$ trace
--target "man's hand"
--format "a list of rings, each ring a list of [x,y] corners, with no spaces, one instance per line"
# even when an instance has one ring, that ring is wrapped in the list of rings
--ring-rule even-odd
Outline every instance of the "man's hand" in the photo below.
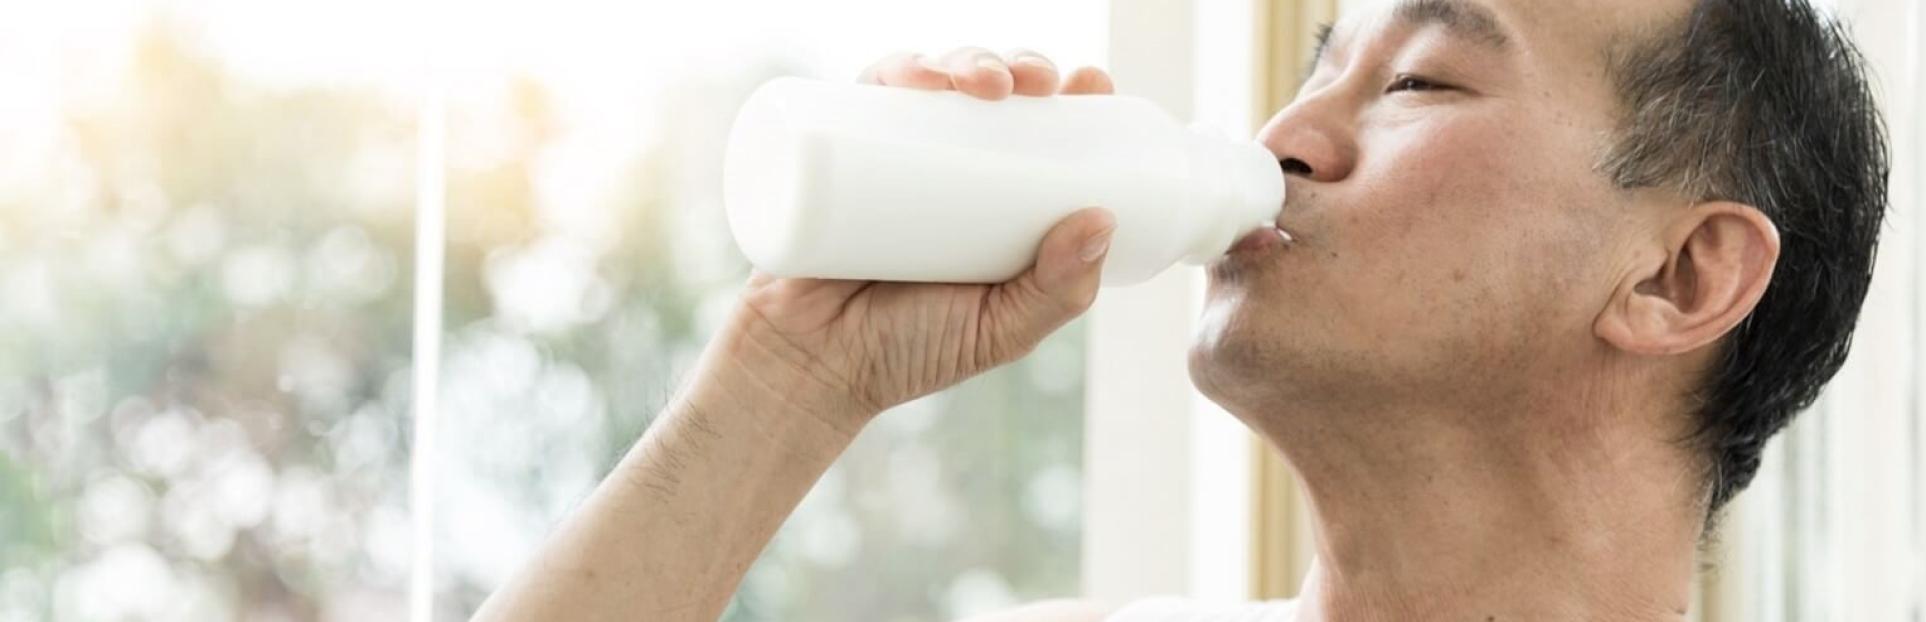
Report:
[[[485,603],[476,619],[715,621],[751,565],[788,514],[870,418],[887,407],[945,387],[1020,356],[1091,304],[1114,220],[1102,209],[1085,209],[1064,219],[1042,241],[1035,266],[1012,281],[993,285],[952,285],[785,279],[754,275],[732,319],[706,350],[692,378],[613,472],[546,543],[533,563]],[[954,89],[982,98],[1111,92],[1110,79],[1100,70],[1084,68],[1061,80],[1048,60],[1022,51],[1001,57],[977,48],[963,48],[934,61],[910,53],[889,57],[864,72],[865,81],[915,88]],[[1010,620],[1088,620],[1099,614],[1086,606],[1057,603],[1021,611]]]
[[[921,284],[776,278],[753,274],[735,320],[718,337],[726,347],[750,347],[771,355],[748,364],[762,381],[780,384],[783,391],[847,429],[857,428],[882,409],[941,389],[1027,354],[1046,336],[1088,308],[1095,295],[1114,220],[1106,210],[1091,207],[1068,216],[1043,238],[1034,267],[1011,281],[994,285]],[[986,100],[1057,94],[1106,94],[1113,91],[1109,77],[1101,70],[1086,67],[1061,80],[1053,63],[1041,56],[1021,49],[1002,57],[981,48],[961,48],[936,59],[908,53],[890,56],[868,68],[858,80],[871,83],[934,90],[954,89]]]

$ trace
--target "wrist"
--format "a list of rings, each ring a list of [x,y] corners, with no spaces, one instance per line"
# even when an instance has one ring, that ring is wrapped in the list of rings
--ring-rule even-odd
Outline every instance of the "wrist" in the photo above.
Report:
[[[682,397],[698,407],[713,410],[720,409],[752,415],[816,421],[839,434],[853,437],[881,410],[866,403],[841,379],[826,375],[812,358],[777,335],[773,335],[747,321],[733,321],[719,333],[705,351]]]

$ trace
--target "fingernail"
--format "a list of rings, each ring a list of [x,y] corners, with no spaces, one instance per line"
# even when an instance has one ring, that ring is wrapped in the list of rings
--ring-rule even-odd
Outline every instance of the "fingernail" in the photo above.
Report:
[[[977,58],[976,65],[978,68],[996,71],[1007,71],[1006,67],[1000,60],[986,56]]]
[[[1094,262],[1106,252],[1114,230],[1107,230],[1088,240],[1080,250],[1079,255],[1080,259],[1085,262]]]
[[[937,61],[926,56],[920,56],[917,61],[921,66],[932,71],[943,73],[947,73],[947,69],[937,62]]]

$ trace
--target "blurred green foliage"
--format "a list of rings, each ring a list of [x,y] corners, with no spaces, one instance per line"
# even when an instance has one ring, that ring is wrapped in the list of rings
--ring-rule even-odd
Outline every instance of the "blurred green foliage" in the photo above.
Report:
[[[46,159],[49,175],[0,191],[0,619],[399,619],[406,597],[415,127],[414,101],[339,84],[271,88],[239,79],[176,32],[159,26],[142,33],[133,60],[105,96],[69,105]],[[437,465],[439,611],[465,618],[637,438],[726,310],[747,270],[726,240],[713,169],[730,114],[759,80],[797,69],[765,63],[664,86],[647,133],[617,137],[600,150],[579,147],[583,128],[535,78],[505,78],[498,89],[451,104],[442,459]],[[747,578],[726,620],[936,620],[1003,603],[1075,593],[1077,586],[1083,330],[1073,325],[1028,359],[882,417],[814,491]],[[556,193],[581,166],[615,171],[590,193]],[[556,214],[584,212],[602,220],[588,228],[558,225]]]

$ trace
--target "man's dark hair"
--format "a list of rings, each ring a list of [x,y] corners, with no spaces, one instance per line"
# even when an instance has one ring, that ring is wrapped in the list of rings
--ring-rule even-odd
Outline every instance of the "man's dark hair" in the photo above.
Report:
[[[1621,188],[1674,188],[1695,199],[1732,201],[1757,207],[1776,224],[1783,247],[1769,286],[1751,315],[1724,342],[1695,399],[1696,431],[1688,440],[1706,461],[1707,521],[1756,475],[1766,441],[1813,401],[1846,359],[1856,320],[1871,279],[1879,231],[1887,205],[1888,159],[1885,132],[1865,75],[1865,61],[1839,22],[1818,15],[1804,0],[1699,0],[1683,21],[1627,41],[1612,52],[1609,68],[1621,101],[1623,120],[1616,144],[1603,161],[1603,170]]]

